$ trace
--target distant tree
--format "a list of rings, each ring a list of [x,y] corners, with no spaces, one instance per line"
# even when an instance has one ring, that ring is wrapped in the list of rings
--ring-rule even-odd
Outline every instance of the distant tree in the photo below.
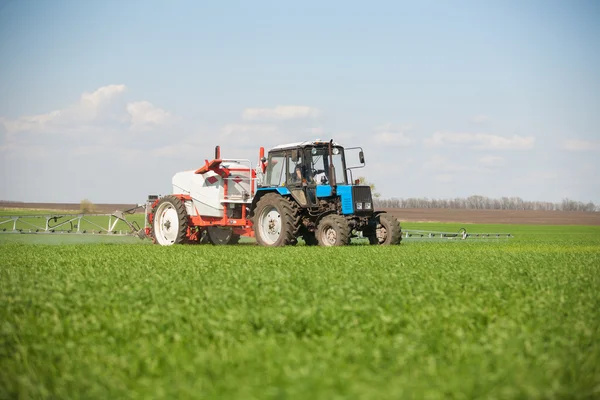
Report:
[[[93,203],[90,200],[86,199],[82,199],[80,203],[80,212],[84,214],[91,213],[95,211],[95,207]]]
[[[370,186],[372,192],[372,196],[375,198],[379,198],[381,195],[380,193],[376,192],[376,189],[375,184],[371,183],[366,180],[366,178],[361,176],[357,178],[359,182],[359,184],[363,185],[367,185]]]
[[[518,197],[503,197],[500,199],[495,199],[477,195],[470,196],[466,198],[442,199],[414,198],[400,199],[396,198],[388,199],[380,199],[378,194],[374,194],[375,199],[374,202],[376,207],[387,208],[438,208],[461,209],[483,209],[514,210],[535,210],[558,211],[575,211],[596,212],[600,212],[600,206],[590,202],[585,203],[580,201],[576,201],[565,198],[561,203],[557,203],[537,201],[526,201]],[[368,183],[361,177],[361,183],[370,185],[374,191],[374,185]]]

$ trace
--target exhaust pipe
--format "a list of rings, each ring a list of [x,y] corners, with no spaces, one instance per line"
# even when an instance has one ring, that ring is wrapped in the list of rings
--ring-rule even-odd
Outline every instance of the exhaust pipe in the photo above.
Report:
[[[261,170],[262,173],[264,174],[266,170],[266,164],[265,151],[264,147],[260,147],[259,152],[259,163]]]
[[[335,196],[337,191],[336,190],[336,181],[335,168],[333,164],[332,151],[333,139],[331,139],[329,143],[328,149],[329,155],[329,181],[332,188],[332,196]]]

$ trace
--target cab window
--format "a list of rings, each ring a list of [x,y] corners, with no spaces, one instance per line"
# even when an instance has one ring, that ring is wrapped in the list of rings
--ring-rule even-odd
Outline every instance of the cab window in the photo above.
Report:
[[[298,150],[292,150],[286,152],[287,160],[288,175],[287,173],[288,179],[287,184],[292,185],[301,184],[302,180],[306,178],[306,174],[305,169],[303,165],[303,161],[302,152]]]
[[[285,153],[278,153],[274,154],[270,154],[268,159],[267,168],[267,186],[278,186],[282,185],[285,181],[286,177],[284,172],[286,171],[285,162],[286,162]]]

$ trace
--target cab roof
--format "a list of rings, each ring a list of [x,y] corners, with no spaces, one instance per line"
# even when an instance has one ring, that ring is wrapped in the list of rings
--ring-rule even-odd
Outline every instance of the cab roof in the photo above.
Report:
[[[309,146],[322,145],[326,145],[330,142],[326,140],[316,139],[318,140],[311,141],[297,142],[279,145],[272,148],[269,151],[277,150],[290,149],[301,147]],[[341,146],[340,144],[334,141],[333,144],[335,146]]]

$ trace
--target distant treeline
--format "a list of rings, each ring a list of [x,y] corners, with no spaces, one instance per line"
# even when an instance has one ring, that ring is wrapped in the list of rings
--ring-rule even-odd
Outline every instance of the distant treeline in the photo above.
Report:
[[[503,197],[499,199],[489,198],[484,196],[474,195],[466,198],[444,199],[412,198],[402,199],[395,198],[387,199],[378,198],[374,199],[375,206],[379,208],[435,208],[458,209],[510,210],[533,210],[556,211],[575,211],[600,212],[600,205],[596,205],[592,202],[587,203],[571,200],[567,198],[559,203],[536,201],[526,201],[518,197]]]

